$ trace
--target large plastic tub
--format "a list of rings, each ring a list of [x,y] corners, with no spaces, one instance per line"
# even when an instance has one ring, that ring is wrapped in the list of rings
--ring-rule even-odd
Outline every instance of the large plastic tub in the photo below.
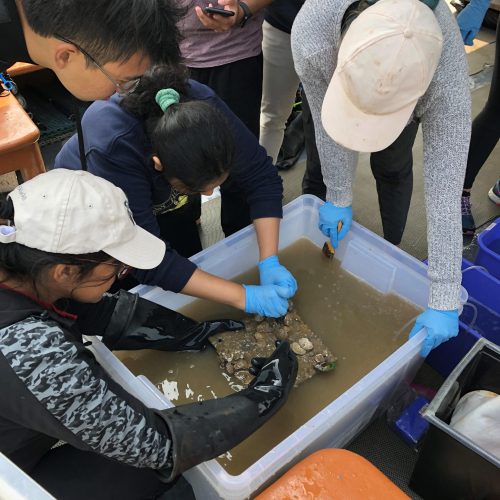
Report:
[[[10,461],[7,457],[0,453],[0,499],[13,500],[22,500],[26,499],[33,500],[55,500],[53,496],[48,493],[23,471]]]
[[[410,488],[427,500],[466,499],[500,499],[500,459],[479,446],[449,425],[451,416],[460,397],[471,391],[482,389],[500,393],[500,347],[484,339],[480,339],[466,355],[445,381],[432,401],[422,414],[430,425],[410,482]]]
[[[478,235],[478,252],[475,261],[477,265],[483,266],[494,276],[500,280],[500,218],[499,218]]]
[[[468,291],[468,300],[460,317],[458,336],[448,341],[432,351],[426,359],[426,362],[443,376],[447,377],[455,367],[478,340],[482,337],[500,345],[500,281],[485,270],[463,258],[462,263],[462,286]]]
[[[356,436],[391,398],[399,383],[411,380],[422,362],[419,352],[424,338],[424,332],[420,332],[391,355],[378,366],[241,474],[237,476],[230,475],[214,460],[201,464],[184,474],[199,498],[207,499],[220,498],[227,500],[246,498],[264,488],[291,466],[316,450],[327,447],[342,447]],[[341,266],[379,291],[385,293],[391,292],[422,308],[427,306],[428,290],[427,268],[424,264],[358,224],[354,223],[346,238],[342,241],[334,256],[341,261]],[[192,258],[202,269],[226,278],[231,278],[255,266],[258,260],[258,248],[253,227],[248,227],[203,251]],[[280,247],[284,248],[305,236],[321,249],[325,238],[318,229],[318,210],[322,202],[314,196],[303,195],[284,207],[284,217],[280,233]],[[173,405],[143,376],[136,377],[102,344],[94,340],[93,349],[101,363],[119,383],[152,407],[165,408]],[[163,291],[159,288],[141,286],[136,289],[145,298],[176,309],[192,301],[190,297]],[[467,294],[463,289],[463,302]]]

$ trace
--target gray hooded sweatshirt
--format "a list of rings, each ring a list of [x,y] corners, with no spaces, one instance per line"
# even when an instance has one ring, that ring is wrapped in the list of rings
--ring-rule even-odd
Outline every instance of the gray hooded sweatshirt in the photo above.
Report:
[[[460,301],[461,265],[462,243],[460,200],[467,160],[471,123],[471,109],[468,70],[462,39],[455,20],[445,2],[441,0],[434,11],[444,37],[442,54],[436,71],[429,87],[417,104],[413,115],[421,121],[423,134],[424,163],[423,168],[427,225],[427,234],[429,261],[428,275],[431,282],[428,306],[440,310],[458,309]],[[326,133],[321,123],[321,106],[329,83],[336,67],[340,41],[341,21],[346,10],[353,0],[306,0],[293,25],[291,37],[292,49],[296,70],[301,80],[308,98],[315,126],[317,145],[321,161],[323,177],[327,188],[327,201],[343,208],[352,204],[352,187],[358,154],[335,143]]]

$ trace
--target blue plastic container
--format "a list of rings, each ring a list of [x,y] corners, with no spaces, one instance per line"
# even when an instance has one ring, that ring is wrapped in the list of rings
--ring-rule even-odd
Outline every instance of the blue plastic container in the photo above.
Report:
[[[462,312],[461,319],[462,323],[466,324],[469,329],[475,331],[480,334],[480,336],[500,345],[500,313],[497,312],[483,305],[472,298],[469,298],[468,303],[464,305],[463,314]]]
[[[494,276],[498,279],[500,279],[500,218],[499,218],[482,232],[478,237],[478,252],[474,264],[483,266]]]
[[[483,337],[500,346],[500,280],[482,269],[478,268],[478,264],[473,264],[463,258],[462,263],[462,285],[468,292],[469,298],[460,317],[458,336],[446,342],[432,351],[426,359],[427,363],[446,378],[479,338]]]
[[[500,280],[485,270],[478,268],[478,263],[474,264],[462,258],[462,286],[467,290],[470,297],[492,310],[500,314]]]

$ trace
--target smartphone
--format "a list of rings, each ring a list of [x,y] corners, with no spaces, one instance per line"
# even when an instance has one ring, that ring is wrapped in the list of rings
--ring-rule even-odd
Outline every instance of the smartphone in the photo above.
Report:
[[[236,14],[232,11],[223,9],[224,8],[218,7],[210,7],[208,6],[203,8],[203,12],[206,14],[215,14],[220,15],[226,17],[230,17],[235,15]]]

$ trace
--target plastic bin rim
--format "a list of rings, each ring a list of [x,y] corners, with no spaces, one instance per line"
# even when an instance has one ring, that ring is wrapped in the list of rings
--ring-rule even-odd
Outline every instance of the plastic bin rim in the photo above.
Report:
[[[460,374],[477,353],[481,351],[485,347],[487,347],[500,355],[500,346],[498,346],[494,343],[482,337],[481,337],[468,352],[448,376],[443,383],[433,399],[427,406],[425,411],[435,413],[438,409],[449,390]]]

